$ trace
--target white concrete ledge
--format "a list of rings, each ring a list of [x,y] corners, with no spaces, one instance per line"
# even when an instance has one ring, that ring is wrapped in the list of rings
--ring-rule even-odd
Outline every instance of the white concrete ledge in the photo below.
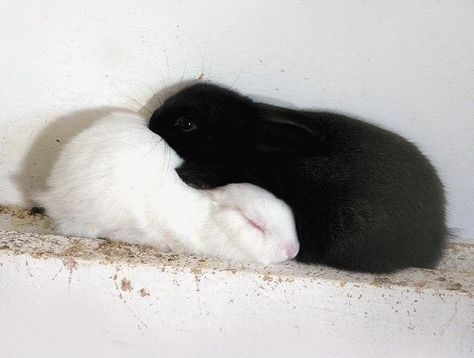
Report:
[[[305,356],[384,357],[416,356],[431,357],[472,357],[474,345],[474,271],[473,267],[474,247],[468,244],[452,244],[438,270],[409,269],[392,275],[376,275],[349,273],[320,266],[309,266],[292,263],[267,267],[222,262],[206,258],[160,253],[151,249],[99,240],[70,238],[42,233],[20,233],[16,231],[1,231],[0,236],[0,319],[1,355],[7,357],[41,356],[98,357],[258,356],[286,357],[301,354]],[[0,228],[9,230],[13,227],[47,232],[52,227],[40,216],[30,216],[24,210],[5,208],[0,210]]]

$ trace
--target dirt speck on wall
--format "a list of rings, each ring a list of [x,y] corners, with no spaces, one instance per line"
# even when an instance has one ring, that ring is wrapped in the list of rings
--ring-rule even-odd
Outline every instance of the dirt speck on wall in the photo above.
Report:
[[[150,296],[150,293],[144,288],[142,288],[138,291],[141,297],[145,297]]]
[[[133,288],[131,283],[129,279],[123,278],[121,282],[121,290],[124,291],[128,291],[128,292],[132,291]]]

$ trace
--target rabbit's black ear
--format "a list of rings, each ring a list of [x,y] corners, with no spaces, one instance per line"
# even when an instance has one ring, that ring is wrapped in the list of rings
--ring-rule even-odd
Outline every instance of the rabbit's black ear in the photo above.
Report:
[[[254,128],[255,137],[258,150],[264,152],[275,152],[299,154],[314,153],[322,144],[323,138],[317,123],[307,117],[289,118],[289,116],[282,116],[278,115],[266,116],[258,120]]]

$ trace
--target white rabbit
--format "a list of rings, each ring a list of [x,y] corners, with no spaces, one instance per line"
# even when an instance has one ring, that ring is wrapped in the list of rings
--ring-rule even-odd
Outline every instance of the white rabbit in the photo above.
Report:
[[[48,188],[35,198],[57,225],[57,232],[66,235],[94,238],[103,237],[118,241],[151,246],[159,249],[185,252],[249,262],[278,263],[295,257],[299,248],[292,211],[284,202],[265,190],[250,184],[233,184],[207,191],[194,189],[182,182],[174,169],[183,162],[166,142],[147,128],[145,119],[129,113],[115,112],[87,128],[65,145],[48,179]]]

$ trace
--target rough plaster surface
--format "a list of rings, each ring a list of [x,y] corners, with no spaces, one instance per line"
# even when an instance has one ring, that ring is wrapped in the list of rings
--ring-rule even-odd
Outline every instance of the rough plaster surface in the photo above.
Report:
[[[471,357],[474,349],[474,244],[451,244],[437,270],[408,269],[391,275],[375,275],[344,272],[321,266],[302,265],[291,262],[282,265],[264,266],[223,262],[209,258],[161,253],[149,248],[97,240],[64,237],[48,234],[52,229],[51,223],[42,215],[33,215],[24,209],[0,207],[0,330],[2,356],[15,357],[35,356],[66,357],[211,357],[286,357],[290,356],[345,357]]]
[[[0,237],[0,301],[2,352],[5,356],[131,357],[181,356],[198,357],[220,356],[247,357],[302,355],[306,356],[383,357],[416,356],[472,357],[474,334],[472,315],[474,308],[472,273],[423,270],[409,270],[389,276],[378,276],[350,274],[316,266],[310,267],[289,264],[269,267],[229,264],[204,258],[163,254],[149,249],[94,240],[76,239],[47,235],[1,232]]]
[[[159,89],[177,80],[197,78],[210,79],[278,103],[287,102],[299,106],[332,109],[360,116],[402,134],[418,144],[439,169],[448,191],[451,227],[458,228],[461,238],[474,238],[474,119],[474,20],[474,2],[467,0],[440,2],[425,0],[380,1],[346,0],[304,1],[288,0],[275,2],[270,0],[227,2],[212,1],[116,0],[70,2],[49,0],[39,2],[6,0],[0,3],[0,101],[2,108],[0,139],[0,203],[25,205],[25,191],[41,186],[57,153],[68,139],[93,120],[107,112],[107,107],[122,107],[138,110]]]

